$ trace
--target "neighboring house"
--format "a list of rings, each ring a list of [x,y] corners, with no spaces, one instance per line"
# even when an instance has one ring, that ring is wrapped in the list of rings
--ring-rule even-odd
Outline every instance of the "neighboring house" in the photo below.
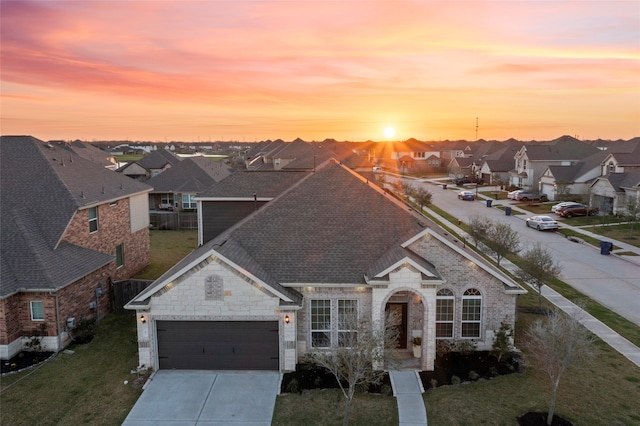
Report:
[[[308,175],[311,171],[242,171],[231,175],[217,184],[200,193],[195,199],[198,205],[198,215],[199,245],[206,243],[233,225],[251,214]]]
[[[168,149],[158,149],[146,155],[139,160],[127,163],[127,164],[117,169],[116,171],[136,180],[145,181],[163,172],[182,160]]]
[[[407,164],[415,162],[426,161],[427,158],[434,157],[439,158],[440,154],[440,150],[436,147],[434,147],[427,143],[412,138],[402,142],[393,142],[394,151],[392,157],[393,160],[397,160],[400,164],[404,160]]]
[[[112,300],[112,281],[127,279],[144,268],[150,261],[148,198],[150,187],[107,169],[54,144],[50,144],[29,136],[2,136],[0,143],[1,209],[0,344],[0,358],[9,359],[20,351],[31,336],[41,336],[44,350],[56,351],[68,344],[73,327],[83,319],[98,319],[110,312]]]
[[[599,177],[594,180],[590,187],[591,192],[590,205],[598,207],[600,211],[609,214],[618,214],[622,215],[626,214],[631,203],[636,203],[640,202],[640,169],[636,169],[631,171],[623,173],[614,173]]]
[[[54,141],[48,141],[52,144],[68,150],[84,158],[102,166],[110,170],[115,170],[117,167],[117,162],[114,156],[109,152],[92,145],[92,144],[83,142],[79,140],[72,141],[74,142]]]
[[[515,155],[518,149],[522,144],[514,140],[510,140],[502,143],[500,147],[495,151],[490,153],[485,157],[481,159],[479,172],[485,183],[505,185],[509,183],[509,171],[513,169]]]
[[[517,295],[525,293],[524,289],[429,220],[387,194],[376,185],[334,161],[329,161],[305,176],[267,204],[195,250],[127,304],[125,308],[137,311],[139,364],[156,369],[245,369],[291,371],[306,353],[336,348],[341,334],[354,332],[346,327],[344,319],[353,313],[381,327],[387,312],[398,313],[401,323],[397,350],[411,353],[411,337],[422,336],[421,370],[433,370],[438,339],[475,342],[480,350],[489,350],[502,322],[514,327]]]
[[[194,210],[198,207],[194,197],[199,193],[226,178],[234,171],[221,161],[214,161],[203,156],[195,156],[184,159],[165,171],[146,181],[147,184],[153,187],[149,199],[149,207],[151,211],[161,209],[168,210]]]
[[[519,151],[515,155],[515,168],[510,171],[510,184],[527,190],[538,191],[541,189],[541,178],[545,170],[550,166],[572,166],[594,153],[598,152],[598,148],[569,136],[565,136],[549,142],[535,142],[523,144]]]

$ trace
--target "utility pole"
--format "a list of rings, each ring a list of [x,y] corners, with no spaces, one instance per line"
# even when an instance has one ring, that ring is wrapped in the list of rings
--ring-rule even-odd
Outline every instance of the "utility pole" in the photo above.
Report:
[[[478,122],[479,118],[477,116],[476,118],[475,135],[475,139],[477,142],[478,138]]]

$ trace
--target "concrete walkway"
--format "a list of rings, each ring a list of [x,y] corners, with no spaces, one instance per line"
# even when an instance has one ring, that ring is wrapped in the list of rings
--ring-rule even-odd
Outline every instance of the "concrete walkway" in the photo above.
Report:
[[[424,392],[421,381],[416,371],[389,371],[394,396],[397,398],[398,411],[399,415],[399,426],[419,425],[426,426],[427,422],[426,410],[422,394]]]

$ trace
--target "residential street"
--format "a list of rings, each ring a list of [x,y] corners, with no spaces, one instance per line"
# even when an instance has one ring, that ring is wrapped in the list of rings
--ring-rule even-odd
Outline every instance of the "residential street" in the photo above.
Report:
[[[613,255],[601,255],[599,249],[587,244],[581,244],[570,241],[560,234],[551,232],[540,232],[531,228],[526,228],[525,219],[531,215],[516,215],[506,216],[505,211],[494,207],[498,205],[510,205],[516,202],[506,199],[492,201],[492,208],[486,207],[486,201],[482,199],[475,201],[462,201],[457,198],[458,190],[452,189],[443,190],[441,185],[437,186],[412,180],[413,185],[423,185],[433,193],[433,204],[465,222],[475,215],[479,215],[510,224],[513,229],[519,232],[522,244],[526,247],[527,243],[540,242],[557,258],[562,270],[560,278],[574,288],[636,324],[640,326],[640,256],[623,258]],[[640,254],[640,249],[635,248],[636,252]]]

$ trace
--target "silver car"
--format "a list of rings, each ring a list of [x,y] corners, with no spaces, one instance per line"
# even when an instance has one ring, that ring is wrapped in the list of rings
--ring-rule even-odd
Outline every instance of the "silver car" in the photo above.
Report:
[[[558,222],[549,216],[541,215],[537,215],[526,219],[526,226],[534,228],[539,231],[546,230],[557,230],[559,227]]]

